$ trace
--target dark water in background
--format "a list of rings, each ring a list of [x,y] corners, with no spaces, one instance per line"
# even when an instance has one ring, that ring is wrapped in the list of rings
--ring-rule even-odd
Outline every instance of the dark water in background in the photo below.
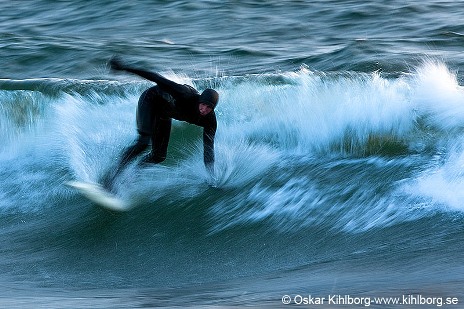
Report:
[[[361,1],[273,1],[264,5],[257,1],[196,2],[136,1],[23,1],[0,3],[0,144],[0,303],[3,307],[112,308],[172,306],[282,306],[282,295],[350,295],[354,297],[421,295],[425,297],[455,297],[464,302],[463,285],[464,117],[463,67],[464,18],[459,1],[390,1],[386,4]],[[217,139],[216,189],[208,187],[201,154],[201,130],[180,122],[174,122],[168,159],[164,164],[143,170],[131,166],[117,184],[118,194],[135,205],[132,211],[122,214],[109,213],[96,207],[62,184],[71,178],[96,182],[135,135],[134,110],[139,94],[150,84],[136,77],[108,72],[106,61],[117,53],[132,63],[158,71],[175,80],[202,88],[215,87],[222,93],[218,109],[219,129]]]

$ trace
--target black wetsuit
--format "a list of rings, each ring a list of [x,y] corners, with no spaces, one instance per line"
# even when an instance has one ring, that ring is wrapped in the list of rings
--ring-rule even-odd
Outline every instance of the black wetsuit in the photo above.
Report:
[[[116,176],[126,165],[147,148],[151,140],[152,146],[152,150],[143,160],[144,162],[155,163],[159,163],[165,160],[170,136],[171,124],[172,119],[183,121],[199,126],[203,128],[204,158],[204,163],[209,171],[213,170],[214,160],[214,141],[217,125],[216,117],[213,109],[209,114],[202,116],[199,111],[199,101],[200,95],[192,86],[178,84],[165,78],[159,74],[138,69],[124,67],[123,70],[140,76],[148,80],[155,82],[157,86],[152,87],[143,92],[138,102],[137,113],[137,128],[139,135],[136,143],[126,149],[116,170],[111,178],[111,182]]]

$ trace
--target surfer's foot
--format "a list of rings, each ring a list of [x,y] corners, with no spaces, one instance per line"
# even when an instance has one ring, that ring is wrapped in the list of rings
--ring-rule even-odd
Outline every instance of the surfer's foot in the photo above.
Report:
[[[103,180],[102,178],[101,184],[103,188],[111,192],[112,190],[113,183],[112,182],[110,179],[111,178],[104,178]]]
[[[116,171],[108,171],[101,180],[100,182],[103,188],[111,192],[113,191],[113,185],[117,175],[118,175],[118,172]]]

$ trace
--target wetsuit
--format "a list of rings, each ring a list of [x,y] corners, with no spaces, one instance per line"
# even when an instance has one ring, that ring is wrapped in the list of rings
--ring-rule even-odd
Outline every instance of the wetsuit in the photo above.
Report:
[[[204,162],[209,172],[213,171],[214,159],[214,141],[217,125],[216,117],[213,109],[209,114],[202,116],[199,111],[200,95],[192,86],[178,84],[165,78],[159,74],[138,69],[131,68],[124,66],[117,66],[117,70],[123,70],[140,76],[148,80],[155,82],[157,86],[152,87],[143,92],[139,99],[136,116],[137,128],[139,136],[136,142],[125,150],[123,155],[115,172],[111,178],[111,182],[124,167],[147,148],[151,140],[152,150],[143,160],[143,162],[152,163],[160,163],[166,159],[167,151],[170,135],[171,125],[172,119],[183,121],[199,126],[203,128]]]

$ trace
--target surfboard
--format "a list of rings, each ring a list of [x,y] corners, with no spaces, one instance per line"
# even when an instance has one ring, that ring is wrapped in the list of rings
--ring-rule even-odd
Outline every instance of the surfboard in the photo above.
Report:
[[[95,204],[106,209],[120,212],[129,210],[130,208],[129,204],[112,193],[108,191],[99,184],[95,183],[86,182],[78,181],[70,181],[65,183],[68,186],[75,189],[86,198],[91,201]]]

